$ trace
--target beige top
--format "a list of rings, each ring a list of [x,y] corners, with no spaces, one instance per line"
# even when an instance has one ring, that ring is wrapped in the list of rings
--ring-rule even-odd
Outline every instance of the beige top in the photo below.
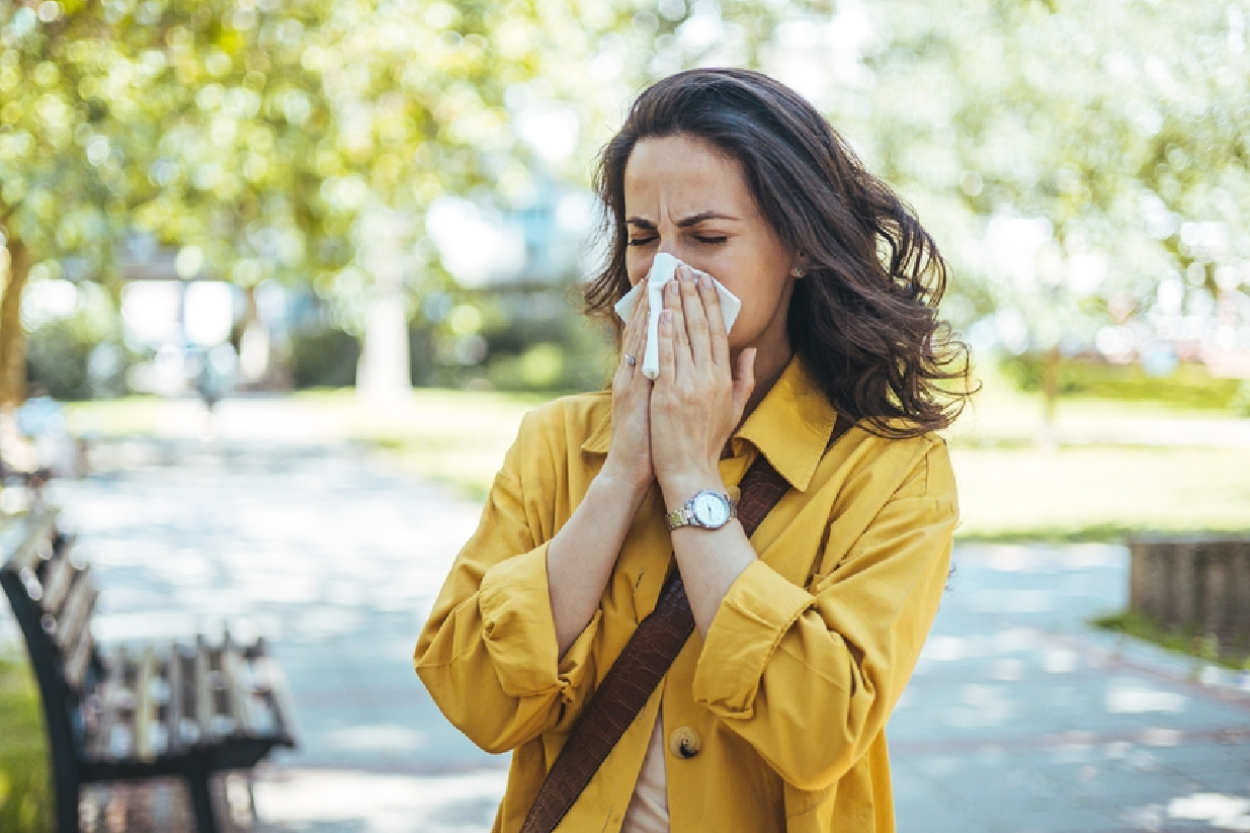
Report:
[[[635,788],[622,823],[621,833],[669,833],[670,828],[667,795],[665,752],[662,715],[657,715],[654,728]]]

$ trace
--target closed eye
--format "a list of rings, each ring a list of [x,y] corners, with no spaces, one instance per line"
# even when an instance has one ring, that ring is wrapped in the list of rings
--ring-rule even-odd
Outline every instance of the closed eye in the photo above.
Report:
[[[657,237],[653,235],[653,236],[642,238],[632,238],[628,241],[628,245],[632,247],[645,246],[656,241]]]
[[[727,242],[728,238],[727,236],[699,235],[695,235],[695,239],[699,242],[709,245],[718,245]]]

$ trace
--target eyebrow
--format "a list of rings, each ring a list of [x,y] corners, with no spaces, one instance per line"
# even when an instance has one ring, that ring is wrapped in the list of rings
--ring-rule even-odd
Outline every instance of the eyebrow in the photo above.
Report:
[[[709,220],[720,219],[734,221],[739,221],[739,218],[713,211],[707,211],[678,220],[676,224],[678,228],[688,228]],[[631,217],[627,219],[627,224],[636,226],[646,229],[655,229],[655,224],[650,221],[640,217]]]

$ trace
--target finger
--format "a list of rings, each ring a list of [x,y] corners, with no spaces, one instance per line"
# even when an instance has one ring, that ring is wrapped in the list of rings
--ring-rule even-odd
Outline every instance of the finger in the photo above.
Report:
[[[696,366],[705,367],[712,362],[712,352],[708,322],[704,308],[704,304],[698,280],[691,269],[682,266],[680,280],[683,312],[685,320],[685,327],[690,346],[692,360]]]
[[[674,353],[675,368],[679,369],[683,365],[689,363],[689,341],[684,318],[680,280],[675,278],[665,286],[664,299],[664,309],[670,313],[672,318],[672,338]]]
[[[679,320],[679,316],[669,306],[669,292],[666,292],[665,307],[660,316],[658,330],[659,375],[656,382],[663,381],[671,385],[676,381],[676,365],[677,339],[675,333],[676,327],[675,322]]]
[[[702,273],[699,277],[699,291],[702,298],[708,325],[712,361],[718,366],[732,369],[728,341],[728,330],[725,323],[719,295],[711,277]]]
[[[637,370],[639,361],[641,362],[645,345],[648,316],[648,306],[645,286],[646,278],[641,282],[642,290],[622,337],[622,364],[629,366],[631,371]],[[634,365],[629,365],[625,355],[632,356],[635,360]]]
[[[646,281],[645,277],[639,284],[640,289],[638,298],[636,302],[632,313],[626,324],[625,333],[637,332],[641,328],[645,328],[646,320],[647,302]]]
[[[740,420],[755,385],[754,366],[757,350],[753,347],[743,349],[738,358],[733,389],[733,406],[736,419]]]

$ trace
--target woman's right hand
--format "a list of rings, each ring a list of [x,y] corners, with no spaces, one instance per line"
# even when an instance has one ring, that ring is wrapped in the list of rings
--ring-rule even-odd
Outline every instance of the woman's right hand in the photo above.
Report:
[[[648,304],[644,278],[641,285],[643,289],[622,337],[622,352],[612,385],[612,419],[610,448],[601,474],[616,478],[627,484],[639,494],[645,491],[654,479],[650,437],[650,397],[653,382],[642,373],[642,363],[647,334]],[[625,356],[635,359],[632,365]]]

